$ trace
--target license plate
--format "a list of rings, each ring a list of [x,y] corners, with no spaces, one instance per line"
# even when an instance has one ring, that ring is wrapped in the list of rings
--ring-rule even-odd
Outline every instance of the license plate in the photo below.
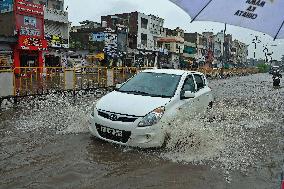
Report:
[[[101,132],[111,134],[114,136],[122,137],[122,131],[117,129],[110,128],[103,126],[102,126],[99,128]]]

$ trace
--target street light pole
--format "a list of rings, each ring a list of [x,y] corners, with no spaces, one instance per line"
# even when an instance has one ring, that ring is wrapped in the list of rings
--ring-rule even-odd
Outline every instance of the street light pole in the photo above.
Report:
[[[266,46],[262,46],[264,47],[263,51],[265,54],[265,61],[267,64],[268,60],[267,55],[268,51],[267,44]]]
[[[256,59],[256,55],[257,43],[261,43],[261,40],[259,40],[259,36],[255,36],[257,35],[253,36],[255,37],[252,41],[252,42],[254,45],[254,53],[253,66],[255,66]]]
[[[225,52],[226,50],[225,45],[226,33],[227,25],[225,22],[224,31],[224,36],[223,41],[224,39],[223,46],[223,57],[222,66],[222,70],[224,68],[225,58]]]

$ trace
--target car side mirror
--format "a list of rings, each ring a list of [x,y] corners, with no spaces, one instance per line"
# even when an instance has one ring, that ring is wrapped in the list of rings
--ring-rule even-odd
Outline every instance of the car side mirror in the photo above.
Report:
[[[183,99],[195,98],[195,93],[194,93],[190,91],[185,91],[183,95]]]

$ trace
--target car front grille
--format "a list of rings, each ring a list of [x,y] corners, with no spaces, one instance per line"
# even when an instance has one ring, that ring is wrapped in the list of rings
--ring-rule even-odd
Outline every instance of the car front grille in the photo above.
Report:
[[[102,117],[113,121],[128,122],[134,122],[136,121],[138,117],[129,116],[117,114],[118,113],[113,113],[105,112],[98,110],[98,115]]]
[[[103,132],[101,129],[101,127],[105,127],[99,124],[96,124],[96,128],[98,132],[101,137],[107,139],[118,142],[125,143],[128,141],[131,135],[131,132],[129,131],[119,130],[122,132],[122,136],[117,136],[115,135],[111,132]],[[105,128],[107,128],[106,126]],[[109,129],[111,129],[110,127]]]

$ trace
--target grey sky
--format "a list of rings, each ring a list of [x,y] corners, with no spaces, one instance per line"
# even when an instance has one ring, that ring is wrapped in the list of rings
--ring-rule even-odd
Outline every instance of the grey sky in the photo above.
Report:
[[[120,13],[127,12],[138,11],[147,14],[153,14],[165,19],[165,27],[172,28],[180,27],[186,30],[186,32],[194,32],[211,31],[215,32],[215,33],[224,29],[224,24],[209,22],[198,22],[190,23],[190,17],[182,10],[168,0],[65,0],[65,6],[68,6],[69,18],[73,25],[77,25],[79,22],[87,19],[95,21],[100,22],[100,16],[104,15]],[[258,44],[257,54],[257,58],[264,58],[263,45],[269,44],[268,45],[269,50],[274,52],[273,58],[279,60],[284,52],[284,40],[277,40],[275,41],[270,37],[261,33],[246,29],[229,25],[227,28],[227,33],[232,33],[234,38],[251,45],[249,47],[249,57],[253,56],[254,47],[251,43],[255,35],[261,36],[262,43]],[[278,45],[276,47],[270,45]]]

